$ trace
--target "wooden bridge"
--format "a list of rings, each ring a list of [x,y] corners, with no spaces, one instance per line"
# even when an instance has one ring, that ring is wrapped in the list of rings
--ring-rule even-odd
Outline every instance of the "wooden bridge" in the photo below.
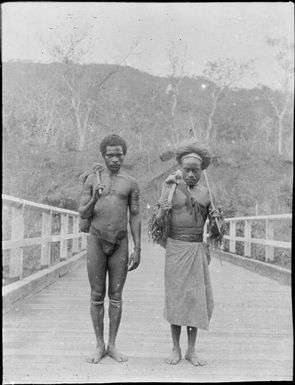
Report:
[[[277,240],[277,229],[291,228],[291,214],[254,217],[228,218],[229,228],[225,247],[229,252],[214,251],[210,268],[214,294],[215,306],[209,332],[199,330],[197,348],[200,355],[209,362],[205,367],[194,367],[183,359],[176,367],[163,363],[171,348],[169,324],[162,318],[164,293],[163,282],[164,250],[147,242],[143,242],[142,261],[138,269],[129,273],[124,291],[123,315],[117,341],[118,346],[130,359],[125,363],[117,363],[107,356],[97,366],[85,363],[85,356],[92,352],[95,342],[89,312],[89,301],[90,291],[86,273],[85,254],[87,235],[78,232],[78,216],[76,212],[34,203],[2,194],[3,210],[3,267],[4,285],[2,289],[3,299],[3,383],[90,383],[113,382],[211,382],[281,380],[291,380],[293,373],[293,347],[290,269],[273,265],[279,249],[289,254],[291,249],[290,238]],[[26,248],[38,247],[38,258],[37,271],[28,271]],[[186,346],[186,337],[184,332],[181,341],[183,352]],[[261,260],[255,260],[254,255],[262,255]]]

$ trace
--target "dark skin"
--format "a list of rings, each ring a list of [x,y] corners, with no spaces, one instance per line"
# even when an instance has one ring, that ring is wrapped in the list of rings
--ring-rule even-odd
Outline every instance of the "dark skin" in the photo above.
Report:
[[[128,271],[136,269],[140,263],[140,248],[141,226],[139,207],[139,188],[135,179],[120,170],[124,160],[123,146],[107,146],[104,158],[106,169],[101,174],[101,186],[97,182],[96,175],[90,175],[85,182],[83,193],[81,198],[79,212],[82,218],[88,218],[93,212],[91,226],[95,231],[100,230],[109,238],[127,229],[129,211],[129,224],[134,244],[134,251],[128,258],[128,240],[126,235],[117,246],[90,233],[88,238],[87,255],[87,263],[88,275],[91,288],[91,307],[90,311],[97,342],[96,350],[87,362],[98,363],[106,353],[118,362],[126,361],[127,357],[116,348],[115,342],[121,318],[122,308],[121,304],[122,298],[122,292]],[[108,346],[105,348],[103,329],[104,307],[103,302],[106,291],[106,276],[107,272],[109,277],[108,295],[110,304],[109,309],[110,326]],[[103,188],[102,194],[98,194],[99,188]]]
[[[192,215],[188,212],[185,204],[186,198],[182,192],[177,190],[174,195],[172,204],[167,199],[170,187],[164,185],[164,190],[163,199],[160,203],[162,213],[166,210],[171,210],[171,224],[176,227],[178,226],[189,227],[199,227],[204,224],[204,220],[201,215],[196,219],[194,215]],[[210,207],[210,198],[208,189],[202,186],[198,185],[202,172],[201,167],[201,161],[193,157],[184,157],[181,163],[181,176],[189,188],[190,193],[199,203],[206,207]],[[197,328],[188,326],[187,329],[188,345],[185,357],[188,360],[195,366],[202,366],[207,363],[199,358],[195,351],[195,346],[197,334]],[[172,351],[169,357],[165,361],[166,363],[176,365],[181,359],[180,339],[181,329],[181,325],[171,325],[171,333],[173,344]]]

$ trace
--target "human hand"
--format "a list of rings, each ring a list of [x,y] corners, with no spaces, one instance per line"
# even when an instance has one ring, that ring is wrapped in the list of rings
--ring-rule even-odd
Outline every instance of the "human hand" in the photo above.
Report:
[[[221,210],[215,209],[213,210],[212,208],[209,212],[209,215],[213,218],[218,218],[223,214],[219,211]]]
[[[128,271],[131,271],[135,269],[139,266],[140,262],[140,249],[135,249],[135,251],[134,252],[130,254],[128,264]]]
[[[208,265],[209,265],[211,261],[211,257],[209,245],[205,242],[203,242],[203,244],[207,260]]]
[[[162,200],[164,201],[160,202],[160,205],[161,209],[165,211],[170,211],[168,210],[172,209],[172,203],[170,202],[166,199],[167,200]]]
[[[94,201],[98,200],[103,190],[103,186],[101,184],[97,184],[93,187],[92,196],[92,200]]]
[[[165,183],[168,184],[177,183],[178,185],[178,183],[182,178],[182,172],[179,170],[177,170],[177,171],[171,174],[166,178]]]

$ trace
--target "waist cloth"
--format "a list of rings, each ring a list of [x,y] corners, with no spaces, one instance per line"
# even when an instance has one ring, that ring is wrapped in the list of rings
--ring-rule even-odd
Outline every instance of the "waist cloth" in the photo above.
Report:
[[[179,226],[175,227],[176,226],[171,226],[169,230],[169,238],[171,238],[175,240],[178,240],[190,242],[203,242],[203,226],[199,227],[183,227]]]
[[[167,240],[165,260],[165,296],[164,317],[170,324],[179,325],[184,325],[208,330],[210,319],[212,315],[214,305],[213,296],[206,253],[203,243],[199,242],[191,242],[176,240],[169,238]]]
[[[125,230],[121,230],[115,233],[110,233],[109,231],[105,231],[94,228],[91,224],[89,232],[99,238],[110,243],[117,245],[119,245],[121,240],[127,236],[127,231]]]

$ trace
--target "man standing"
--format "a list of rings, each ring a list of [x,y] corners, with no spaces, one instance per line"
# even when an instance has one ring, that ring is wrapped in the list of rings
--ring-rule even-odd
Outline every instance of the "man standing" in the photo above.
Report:
[[[140,250],[141,224],[139,206],[139,188],[136,180],[120,170],[127,151],[127,145],[124,139],[117,135],[111,135],[104,138],[100,145],[100,150],[105,162],[106,168],[101,174],[101,184],[98,184],[95,174],[89,175],[85,182],[80,204],[79,213],[82,219],[91,218],[91,222],[87,247],[87,268],[91,291],[91,298],[90,313],[97,341],[97,345],[94,354],[87,360],[91,363],[98,363],[105,354],[119,362],[126,361],[127,357],[116,348],[115,342],[121,318],[122,308],[122,294],[127,272],[137,268],[140,262]],[[106,349],[104,339],[104,301],[106,290],[106,276],[108,272],[109,317],[110,321],[108,345]],[[134,245],[134,252],[128,259],[128,241],[127,228],[128,208],[129,210],[129,223]]]
[[[160,200],[160,210],[157,216],[158,223],[163,223],[163,218],[169,218],[168,235],[166,245],[165,268],[165,303],[164,316],[170,324],[173,346],[171,354],[165,361],[169,364],[176,364],[182,359],[180,343],[181,326],[187,326],[188,345],[185,358],[195,366],[207,364],[200,359],[195,350],[195,346],[198,328],[208,330],[210,320],[213,310],[213,295],[211,286],[208,266],[210,262],[209,248],[203,242],[203,229],[208,215],[213,215],[210,204],[210,197],[208,189],[198,184],[202,171],[207,168],[210,162],[210,155],[208,151],[197,143],[195,139],[189,139],[180,144],[176,152],[176,157],[181,169],[168,177],[164,183]],[[177,185],[172,201],[167,199],[173,183]]]

